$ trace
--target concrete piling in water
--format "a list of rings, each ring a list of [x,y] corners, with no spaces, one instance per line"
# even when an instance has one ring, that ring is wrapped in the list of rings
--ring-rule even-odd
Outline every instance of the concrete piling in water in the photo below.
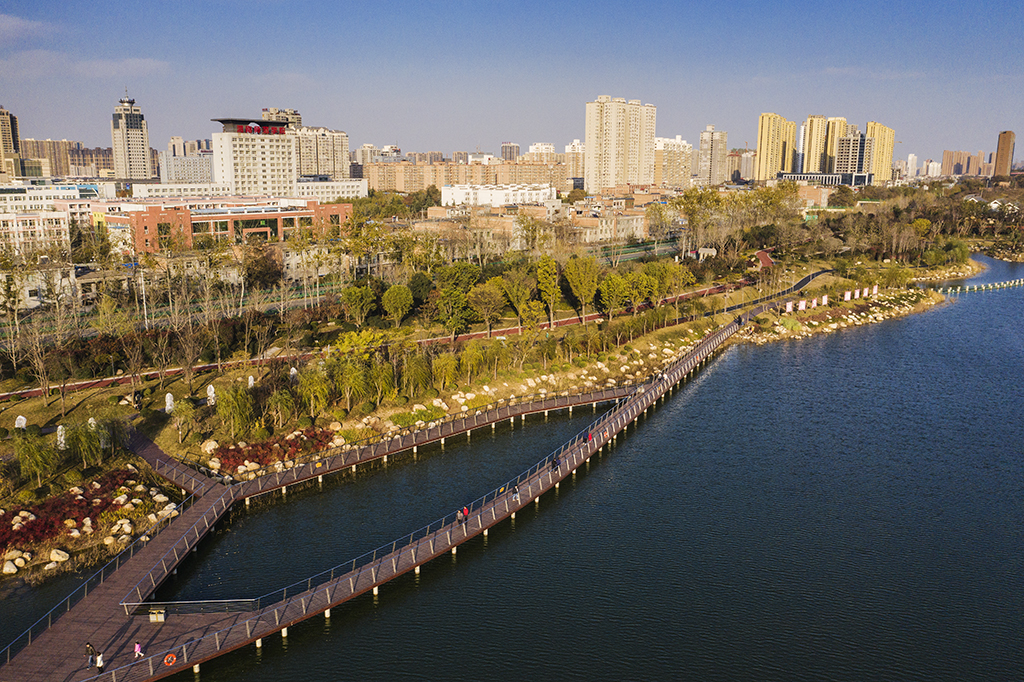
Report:
[[[331,609],[329,608],[327,609],[326,609],[324,613],[325,615],[325,619],[328,619],[328,621],[331,617]]]
[[[419,575],[421,567],[418,564],[414,569],[414,571],[415,575]]]
[[[256,638],[255,645],[257,649],[258,649],[262,648],[263,642],[262,643],[262,638],[258,638],[257,640]]]
[[[457,546],[453,546],[451,550],[451,553],[454,557],[457,553]]]
[[[281,631],[282,638],[287,638],[288,636],[288,628],[284,626]]]
[[[192,666],[192,670],[194,674],[198,674],[200,671],[200,664],[196,664]]]
[[[375,597],[376,596],[379,594],[379,586],[374,586],[372,589],[372,593]]]

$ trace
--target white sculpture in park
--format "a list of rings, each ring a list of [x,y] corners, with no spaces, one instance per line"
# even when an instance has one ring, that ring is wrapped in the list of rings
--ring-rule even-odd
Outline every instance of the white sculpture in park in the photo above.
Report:
[[[27,426],[27,420],[25,416],[19,415],[15,421],[15,428],[20,429],[25,429]]]
[[[63,451],[67,449],[66,440],[66,430],[64,425],[58,425],[57,430],[57,446],[59,450]]]
[[[253,376],[249,374],[248,379],[248,388],[251,389],[253,388],[255,384],[255,380]]]
[[[298,373],[298,371],[295,367],[291,367],[289,375],[290,375],[290,379],[292,383],[297,383],[298,379],[297,377]]]
[[[172,393],[167,393],[165,399],[165,410],[167,414],[173,413],[174,405],[174,398]]]
[[[214,387],[211,383],[207,389],[207,404],[210,406],[216,406],[216,392]]]

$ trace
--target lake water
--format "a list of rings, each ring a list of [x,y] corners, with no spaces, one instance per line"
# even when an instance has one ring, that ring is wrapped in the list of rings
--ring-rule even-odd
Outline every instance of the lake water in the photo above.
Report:
[[[570,679],[817,680],[1014,680],[1024,678],[1024,559],[1022,553],[1024,426],[1020,381],[1024,373],[1024,288],[966,295],[918,315],[800,341],[731,347],[574,479],[525,514],[411,575],[334,611],[331,622],[318,617],[264,642],[203,665],[199,679],[209,681]],[[353,478],[345,477],[235,513],[159,597],[180,599],[254,597],[388,542],[475,498],[541,458],[594,418],[589,409],[573,417],[539,418],[436,448]],[[991,268],[972,283],[1024,277],[1024,266],[983,259]],[[17,599],[4,600],[0,612],[16,618]]]

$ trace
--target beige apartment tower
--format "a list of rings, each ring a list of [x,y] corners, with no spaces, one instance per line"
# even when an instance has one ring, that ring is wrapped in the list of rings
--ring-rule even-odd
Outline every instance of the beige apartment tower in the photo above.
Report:
[[[827,120],[826,143],[826,162],[822,172],[831,173],[836,172],[836,161],[838,153],[839,140],[847,135],[847,121],[845,117],[829,117]]]
[[[826,173],[827,163],[826,145],[827,139],[827,118],[822,115],[812,115],[807,118],[803,128],[803,160],[802,173]]]
[[[993,173],[996,176],[1009,176],[1011,171],[1014,154],[1015,140],[1015,133],[1012,131],[1003,131],[999,133]]]
[[[691,145],[678,135],[674,138],[655,137],[655,165],[654,184],[661,187],[669,187],[685,189],[690,187],[692,174],[691,163],[693,149]]]
[[[586,103],[584,175],[585,189],[589,192],[599,191],[604,188],[627,184],[648,185],[654,183],[654,147],[656,108],[653,104],[641,104],[641,100],[628,100],[602,95],[595,101]]]
[[[135,100],[126,97],[121,99],[113,114],[111,124],[112,145],[115,178],[124,180],[135,179],[147,180],[153,177],[153,170],[146,122],[140,108],[136,105]]]
[[[758,137],[754,181],[761,182],[775,179],[780,172],[787,173],[792,172],[796,133],[795,132],[796,124],[775,113],[761,113],[758,123]]]
[[[874,121],[868,121],[865,136],[874,140],[871,167],[864,170],[874,173],[873,184],[878,185],[886,185],[892,178],[892,170],[895,141],[895,133],[893,129]]]

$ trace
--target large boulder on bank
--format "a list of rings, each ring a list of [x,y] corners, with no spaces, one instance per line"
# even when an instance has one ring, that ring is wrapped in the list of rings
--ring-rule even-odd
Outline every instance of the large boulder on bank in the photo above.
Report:
[[[218,449],[219,445],[217,441],[209,439],[202,443],[200,447],[201,451],[207,455],[210,455]]]
[[[3,573],[9,575],[18,573],[18,569],[14,562],[10,560],[5,561],[3,568]]]
[[[69,554],[62,550],[54,548],[50,553],[50,561],[60,563],[67,561],[69,558]]]

